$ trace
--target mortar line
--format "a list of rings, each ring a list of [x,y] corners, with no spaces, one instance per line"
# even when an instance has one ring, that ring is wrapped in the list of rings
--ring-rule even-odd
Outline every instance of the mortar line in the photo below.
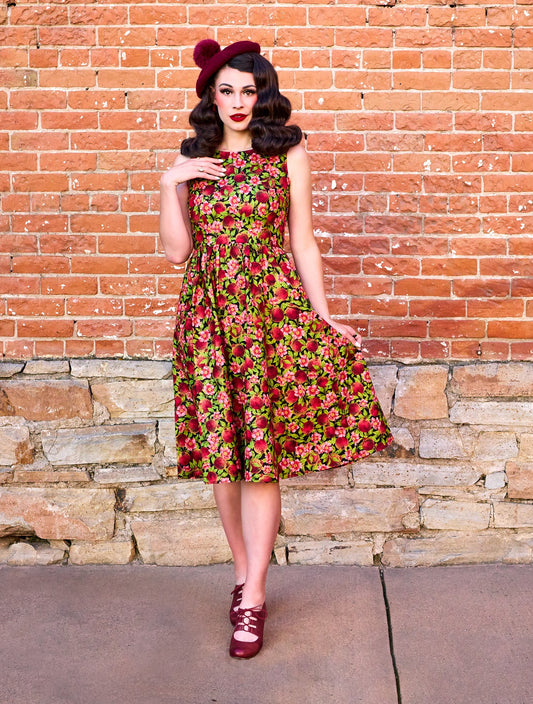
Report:
[[[384,570],[380,564],[379,571],[386,614],[389,645],[389,649],[394,673],[395,679],[397,700],[397,704],[402,704],[400,681],[394,650],[394,646],[392,629],[392,625],[389,602],[388,600],[385,581]]]

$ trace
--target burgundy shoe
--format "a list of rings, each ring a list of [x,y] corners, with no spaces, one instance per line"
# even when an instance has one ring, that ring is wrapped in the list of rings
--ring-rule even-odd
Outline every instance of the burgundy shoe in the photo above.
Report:
[[[244,583],[236,585],[232,592],[232,601],[229,614],[230,620],[233,626],[235,626],[237,622],[237,610],[234,608],[239,606],[241,602]]]
[[[237,658],[252,658],[261,650],[263,643],[263,639],[264,623],[267,616],[266,604],[264,602],[262,606],[248,609],[240,607],[237,611],[237,620],[231,640],[229,650],[230,656]],[[246,641],[242,641],[235,639],[235,634],[240,631],[248,632],[257,636],[256,640],[251,642]]]

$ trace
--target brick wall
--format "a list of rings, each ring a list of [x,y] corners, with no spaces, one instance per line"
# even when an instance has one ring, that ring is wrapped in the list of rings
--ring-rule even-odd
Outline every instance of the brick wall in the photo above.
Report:
[[[157,243],[159,173],[168,166],[187,130],[187,114],[195,103],[192,46],[207,35],[224,44],[246,37],[258,40],[279,71],[281,83],[306,134],[314,172],[316,234],[322,250],[331,312],[341,320],[357,324],[365,339],[366,356],[378,360],[530,360],[533,349],[532,202],[533,15],[527,3],[434,3],[268,2],[30,2],[15,0],[0,5],[0,184],[1,188],[0,329],[5,359],[95,357],[168,358],[174,311],[184,268],[167,264]]]
[[[167,263],[157,241],[159,175],[171,162],[188,127],[187,114],[196,102],[192,47],[207,35],[224,45],[245,37],[258,40],[279,71],[281,84],[305,133],[314,173],[315,232],[323,254],[326,289],[333,315],[360,328],[379,396],[392,424],[396,444],[381,455],[337,470],[283,483],[283,522],[275,551],[278,562],[408,565],[495,561],[530,562],[533,558],[533,297],[532,253],[533,161],[533,12],[526,3],[450,4],[318,2],[29,2],[14,0],[0,5],[0,332],[4,361],[0,363],[0,561],[12,564],[140,561],[170,564],[222,561],[229,557],[209,488],[198,482],[176,481],[169,356],[176,304],[184,268]]]

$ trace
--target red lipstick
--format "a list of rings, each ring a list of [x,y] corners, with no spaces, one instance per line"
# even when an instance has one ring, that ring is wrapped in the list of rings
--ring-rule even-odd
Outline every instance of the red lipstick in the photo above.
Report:
[[[230,115],[230,118],[234,121],[239,122],[244,120],[245,118],[246,120],[247,115],[243,114],[233,114],[235,115]]]

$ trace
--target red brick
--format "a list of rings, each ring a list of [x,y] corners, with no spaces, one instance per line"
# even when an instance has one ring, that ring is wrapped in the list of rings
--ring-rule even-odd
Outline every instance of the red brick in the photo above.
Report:
[[[514,360],[525,360],[530,361],[533,356],[533,341],[526,341],[528,342],[511,343],[510,348],[510,358]]]
[[[451,351],[450,356],[455,359],[475,359],[481,357],[481,343],[475,339],[473,340],[460,340],[451,342]]]
[[[14,150],[25,151],[41,151],[60,150],[68,148],[68,135],[59,133],[48,133],[40,134],[24,133],[14,132],[11,137],[11,145]]]
[[[19,5],[11,8],[10,17],[10,23],[14,25],[18,24],[37,25],[63,25],[68,24],[68,13],[67,8],[46,6],[47,7],[37,6],[29,6]]]
[[[40,291],[40,281],[38,277],[17,276],[16,278],[11,276],[9,277],[0,277],[0,294],[8,294],[15,295],[20,294],[24,295],[33,294],[38,294]]]
[[[76,331],[76,336],[81,337],[108,338],[125,337],[131,335],[132,329],[132,322],[128,319],[112,320],[99,318],[101,319],[82,320],[78,320],[75,325]]]
[[[59,53],[57,49],[50,49],[44,48],[34,49],[30,48],[28,53],[29,63],[29,67],[40,68],[49,68],[58,67]]]
[[[21,255],[19,256],[14,256],[12,262],[12,271],[18,274],[23,273],[33,273],[37,274],[44,273],[66,273],[69,269],[69,263],[68,258],[63,256],[31,255]]]
[[[17,334],[22,337],[47,337],[51,338],[72,337],[74,330],[74,322],[70,320],[42,320],[20,319],[17,322]]]
[[[7,252],[11,254],[20,253],[37,252],[37,237],[34,235],[11,235],[8,234],[4,235],[0,235],[0,252]]]
[[[389,238],[379,237],[349,237],[341,236],[339,237],[333,237],[332,244],[332,253],[341,255],[344,254],[348,255],[383,254],[390,254],[390,242]]]
[[[350,311],[352,316],[362,317],[369,316],[394,316],[400,318],[404,318],[407,314],[407,302],[398,300],[396,301],[377,299],[361,298],[362,299],[352,298],[350,302]]]
[[[94,352],[94,342],[90,340],[72,340],[68,339],[64,341],[65,347],[64,355],[69,358],[92,356]]]
[[[466,302],[458,300],[425,299],[417,299],[409,301],[409,315],[414,317],[435,318],[450,318],[455,317],[460,318],[466,316]]]
[[[510,290],[510,284],[509,280],[503,279],[485,279],[477,277],[472,279],[454,279],[452,283],[453,287],[453,295],[464,298],[493,297],[505,297],[509,296]],[[531,288],[533,294],[533,284]],[[512,293],[512,295],[521,295]]]
[[[505,258],[501,257],[496,259],[493,258],[481,259],[479,263],[480,273],[483,276],[506,276],[510,277],[517,276],[528,276],[531,272],[531,263],[529,258]]]
[[[80,49],[63,49],[61,51],[58,65],[64,67],[71,67],[90,66],[90,54],[89,49],[82,50]]]
[[[119,49],[111,48],[94,48],[90,50],[90,56],[91,66],[100,68],[101,67],[118,67],[120,64]]]
[[[504,256],[507,251],[507,240],[500,238],[465,238],[459,237],[450,239],[450,246],[451,250],[455,255],[464,256]]]
[[[7,315],[18,316],[33,316],[37,317],[46,316],[61,316],[65,314],[65,303],[63,298],[6,298],[7,311]]]
[[[391,47],[393,43],[392,29],[373,28],[367,29],[351,29],[338,28],[335,32],[335,36],[337,47]],[[329,42],[324,46],[328,46],[333,42]]]
[[[155,277],[145,276],[132,277],[116,276],[100,276],[100,291],[104,294],[108,294],[126,296],[143,294],[144,295],[155,295],[156,291],[156,286]]]
[[[427,334],[427,322],[420,320],[370,320],[370,334],[373,336],[382,336],[387,338],[394,337],[406,338],[415,337],[424,338]]]
[[[393,339],[390,344],[390,357],[393,359],[417,359],[419,356],[419,342],[408,340],[397,340]]]
[[[132,340],[130,339],[126,341],[125,347],[127,356],[134,358],[149,358],[149,359],[153,358],[155,354],[154,349],[154,342],[151,340]]]
[[[73,190],[88,191],[102,190],[106,191],[125,190],[128,182],[128,178],[126,173],[92,173],[88,174],[78,173],[72,173],[71,177]]]
[[[2,128],[6,130],[12,130],[16,129],[21,130],[33,130],[37,128],[38,118],[38,113],[32,112],[17,111],[12,113],[3,114],[2,119]]]
[[[520,317],[524,316],[525,309],[524,302],[520,300],[512,300],[498,299],[496,300],[472,300],[468,301],[467,313],[468,317],[483,318],[500,318]]]
[[[501,342],[493,342],[481,341],[480,346],[481,352],[480,359],[485,360],[508,360],[510,357],[510,347],[509,343]]]
[[[186,7],[180,7],[174,3],[170,6],[151,6],[146,4],[136,7],[134,5],[129,8],[129,20],[131,24],[147,25],[151,24],[158,25],[168,24],[169,25],[186,23],[187,19],[187,11]],[[207,19],[207,25],[212,24],[212,20]],[[189,17],[189,22],[193,23],[191,17]],[[112,24],[119,24],[119,22],[112,22]],[[123,20],[121,23],[127,23]]]
[[[36,174],[24,174],[16,174],[12,177],[13,189],[17,191],[65,191],[69,189],[68,175],[58,173]]]
[[[107,298],[91,296],[87,298],[72,297],[66,300],[66,314],[73,316],[115,316],[123,315],[123,303],[122,299]]]
[[[489,320],[487,324],[487,336],[497,338],[530,340],[533,336],[533,321],[523,321]]]
[[[98,236],[98,251],[103,254],[151,254],[155,252],[155,236],[136,235],[132,237],[109,235],[111,236]]]
[[[420,297],[427,296],[429,291],[433,297],[450,297],[451,282],[448,280],[433,278],[435,279],[415,278],[405,277],[394,282],[394,294],[399,296]]]
[[[125,345],[123,341],[119,340],[101,340],[97,339],[94,343],[95,356],[99,358],[110,357],[122,357],[124,353]]]
[[[444,338],[474,338],[478,339],[485,336],[486,323],[483,321],[465,320],[453,319],[451,320],[440,320],[430,321],[429,326],[429,333],[431,337]]]
[[[87,214],[76,214],[71,216],[70,220],[70,224],[72,232],[126,232],[127,228],[127,221],[125,215],[117,214],[112,214],[106,215],[85,213]]]
[[[148,338],[161,337],[170,338],[174,330],[175,324],[174,319],[157,319],[146,318],[134,320],[134,325],[135,335],[139,337],[150,337]]]
[[[420,266],[419,262],[412,258],[388,256],[383,256],[379,257],[368,257],[363,260],[363,273],[372,275],[387,274],[391,276],[415,276],[419,274]]]
[[[125,107],[125,96],[123,91],[100,91],[96,90],[92,91],[74,91],[68,92],[68,101],[69,107],[76,109],[93,110],[105,108],[106,109],[120,109]],[[106,134],[106,142],[108,136]]]
[[[450,343],[446,341],[428,340],[424,340],[420,342],[420,355],[422,359],[430,359],[435,360],[450,358]]]
[[[69,111],[67,112],[41,112],[41,124],[44,129],[56,129],[75,130],[94,129],[98,128],[98,117],[96,113],[74,112]]]
[[[477,275],[477,260],[473,258],[467,258],[452,257],[448,258],[429,258],[422,261],[422,275],[445,276],[455,276]]]
[[[511,295],[514,297],[533,297],[533,278],[513,278],[511,281]]]
[[[425,8],[394,6],[396,7],[387,6],[389,7],[370,7],[368,10],[368,21],[371,26],[390,26],[394,27],[403,26],[425,26],[427,17]]]
[[[84,295],[92,294],[94,295],[98,293],[98,281],[96,277],[78,276],[42,276],[41,291],[43,295],[56,295],[60,294],[67,295]]]

